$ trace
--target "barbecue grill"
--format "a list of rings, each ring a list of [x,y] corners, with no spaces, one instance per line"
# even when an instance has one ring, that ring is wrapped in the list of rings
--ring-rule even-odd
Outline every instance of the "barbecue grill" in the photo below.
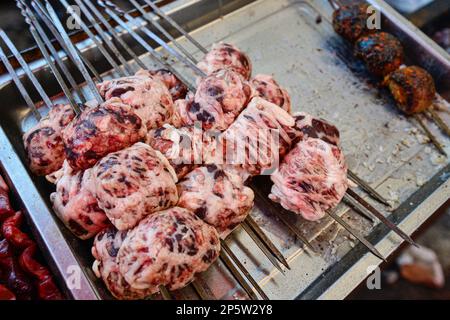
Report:
[[[332,121],[341,129],[344,149],[352,172],[350,178],[364,187],[363,179],[378,191],[367,189],[373,198],[390,202],[395,209],[388,211],[375,201],[362,199],[368,196],[360,191],[355,191],[332,214],[318,223],[307,222],[291,214],[280,215],[281,207],[266,201],[269,186],[267,177],[256,178],[251,184],[257,195],[256,205],[247,221],[226,240],[221,260],[194,281],[192,286],[171,294],[176,298],[236,298],[246,294],[252,298],[271,298],[342,298],[367,276],[367,267],[379,265],[382,260],[371,254],[366,247],[382,258],[393,252],[402,242],[383,224],[377,224],[351,211],[349,206],[365,214],[373,206],[380,211],[409,234],[419,227],[448,197],[448,161],[427,144],[421,143],[420,127],[398,114],[387,94],[373,95],[377,91],[366,72],[350,53],[352,49],[335,35],[329,22],[332,9],[326,1],[175,1],[159,9],[150,2],[129,13],[107,3],[95,7],[92,1],[74,1],[82,10],[81,31],[68,36],[57,20],[51,6],[18,4],[35,29],[31,29],[39,47],[25,54],[31,69],[17,75],[25,86],[20,91],[30,93],[29,106],[25,106],[9,76],[2,75],[3,91],[8,100],[1,120],[0,139],[0,161],[30,217],[31,223],[62,283],[71,278],[74,266],[81,266],[79,287],[64,286],[69,296],[78,299],[111,298],[102,284],[89,269],[92,261],[89,244],[75,239],[53,215],[48,202],[50,189],[46,181],[31,176],[26,168],[21,136],[35,121],[39,111],[52,106],[49,98],[39,110],[33,110],[35,101],[43,100],[33,91],[37,83],[41,83],[40,91],[58,101],[67,97],[76,110],[78,98],[98,98],[92,81],[131,73],[139,67],[150,69],[159,64],[170,69],[192,88],[201,71],[194,64],[212,43],[223,40],[237,44],[252,56],[257,72],[273,72],[290,90],[295,111],[304,110]],[[374,1],[384,14],[383,28],[395,34],[406,45],[410,60],[427,68],[434,77],[440,94],[448,99],[450,95],[450,64],[448,54],[440,49],[382,2]],[[55,50],[39,29],[40,24],[54,27],[60,35],[59,44],[69,57],[50,59],[59,48],[54,42]],[[423,119],[448,151],[449,141],[429,120]],[[345,228],[366,245],[356,244]],[[17,65],[18,52],[13,52],[12,65]],[[74,90],[60,85],[65,79]],[[168,293],[162,288],[163,297],[168,298]],[[46,44],[50,51],[41,50]],[[43,22],[32,20],[38,16]],[[280,262],[291,269],[280,267]],[[56,64],[62,72],[58,74]]]

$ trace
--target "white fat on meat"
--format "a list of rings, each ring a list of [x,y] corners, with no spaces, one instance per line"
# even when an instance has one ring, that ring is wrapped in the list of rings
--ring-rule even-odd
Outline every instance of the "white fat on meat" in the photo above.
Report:
[[[147,70],[140,70],[135,75],[108,80],[97,85],[99,91],[102,96],[106,100],[116,97],[120,98],[124,104],[130,105],[148,129],[156,128],[171,120],[173,113],[173,103],[171,95],[165,84],[157,77],[152,76]]]
[[[74,235],[83,240],[91,238],[110,225],[109,221],[104,211],[98,205],[97,199],[95,198],[86,186],[89,180],[90,173],[89,169],[83,172],[74,172],[66,161],[61,169],[60,174],[56,183],[56,191],[50,195],[50,199],[53,205],[53,209],[59,218]]]
[[[203,58],[198,64],[199,68],[208,75],[209,75],[220,69],[229,69],[239,74],[244,80],[249,80],[252,72],[252,64],[249,57],[242,51],[235,46],[221,42],[213,44],[212,48]]]
[[[248,82],[243,80],[236,72],[228,69],[221,69],[200,80],[195,94],[189,94],[187,98],[183,100],[177,100],[175,103],[175,114],[173,122],[175,126],[192,125],[200,121],[204,130],[214,129],[222,131],[227,129],[247,104],[252,95],[252,89]]]
[[[103,281],[110,292],[116,299],[123,300],[131,300],[144,299],[153,293],[149,290],[145,290],[135,289],[128,284],[120,272],[117,257],[118,253],[127,234],[127,231],[119,231],[113,227],[111,227],[96,235],[92,249],[92,254],[95,259],[92,269],[97,277],[103,280]]]
[[[262,98],[268,101],[277,105],[289,113],[291,110],[291,100],[289,94],[286,89],[282,88],[275,80],[272,76],[263,74],[259,74],[250,80],[250,83],[254,91],[254,95]]]
[[[143,143],[136,143],[135,145],[108,155],[98,162],[92,169],[89,182],[89,188],[98,200],[99,207],[103,209],[114,226],[120,230],[125,230],[133,227],[147,215],[171,207],[177,203],[178,197],[176,186],[177,178],[174,170],[168,161],[160,152],[153,149],[148,145]]]
[[[292,128],[295,123],[294,118],[288,113],[276,105],[265,100],[259,97],[254,97],[248,105],[229,128],[221,134],[215,147],[210,149],[205,156],[206,163],[211,164],[224,164],[229,166],[240,167],[243,172],[242,176],[245,176],[245,172],[251,176],[270,173],[278,166],[280,160],[289,149],[295,137]]]
[[[117,260],[119,265],[119,270],[125,280],[133,289],[148,290],[153,293],[159,291],[158,286],[163,285],[170,290],[180,289],[192,281],[196,273],[203,272],[218,258],[220,250],[220,242],[217,231],[185,208],[174,207],[167,210],[156,213],[143,219],[134,229],[130,230],[118,252]]]
[[[322,140],[314,138],[308,138],[297,143],[295,147],[286,155],[278,169],[271,176],[273,183],[272,189],[269,198],[274,201],[279,203],[286,209],[301,215],[305,220],[315,221],[322,218],[328,210],[333,208],[340,202],[348,187],[347,178],[347,168],[343,154],[339,148]]]
[[[188,209],[193,212],[204,221],[217,229],[221,238],[225,239],[227,235],[233,231],[247,216],[250,210],[253,206],[254,194],[252,190],[244,185],[244,181],[238,174],[215,165],[208,165],[196,169],[188,174],[178,185],[179,199],[178,206]]]

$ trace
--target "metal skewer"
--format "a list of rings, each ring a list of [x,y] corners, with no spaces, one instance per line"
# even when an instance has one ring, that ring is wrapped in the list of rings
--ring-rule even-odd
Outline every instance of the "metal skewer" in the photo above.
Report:
[[[354,191],[353,190],[349,188],[347,191],[350,196],[354,198],[354,199],[371,213],[383,223],[388,227],[395,232],[402,238],[409,243],[417,247],[418,246],[412,239],[412,238],[405,233],[400,229],[392,222],[388,219],[380,212],[367,202]]]
[[[74,0],[80,8],[82,12],[93,26],[97,32],[107,45],[123,66],[125,71],[125,75],[130,75],[134,73],[127,61],[120,52],[108,36],[99,25],[82,1],[78,0]],[[83,26],[88,30],[90,29],[84,24],[79,16],[74,12],[71,13],[83,28]],[[68,8],[69,6],[66,0],[59,0],[63,5]],[[104,57],[108,59],[109,54]]]
[[[155,34],[145,26],[137,22],[139,19],[133,17],[124,11],[119,7],[110,2],[106,2],[99,0],[96,2],[105,7],[105,11],[110,15],[116,15],[110,8],[124,16],[128,21],[130,23],[141,30],[143,32],[150,38],[167,51],[171,55],[175,57],[179,60],[184,64],[193,70],[196,74],[200,76],[204,76],[204,72],[197,67],[197,66],[184,56],[172,48],[164,41]]]
[[[31,33],[43,55],[45,59],[48,63],[52,72],[55,76],[65,95],[69,101],[69,103],[72,108],[77,115],[81,113],[81,112],[70,91],[52,60],[44,44],[41,39],[36,30],[32,25],[25,11],[25,8],[20,6],[22,5],[18,2],[20,1],[16,1],[17,5],[21,10],[22,15],[25,17],[25,21],[29,24],[29,29]]]
[[[72,55],[74,60],[87,83],[90,90],[97,102],[100,104],[104,101],[100,94],[94,82],[90,76],[88,71],[85,66],[82,59],[81,59],[76,50],[60,21],[56,13],[53,8],[47,0],[46,2],[46,7],[49,14],[56,28],[60,34],[68,50]]]
[[[243,224],[247,224],[255,233],[261,241],[262,243],[266,245],[269,250],[277,259],[280,262],[288,269],[290,270],[290,267],[288,263],[282,254],[275,246],[273,243],[267,236],[264,232],[249,214]]]
[[[95,14],[100,21],[106,28],[111,35],[125,50],[139,66],[140,67],[144,69],[147,69],[147,67],[142,61],[131,49],[122,39],[118,33],[111,25],[102,15],[91,1],[92,0],[84,0],[84,1],[92,12]]]
[[[130,0],[130,3],[141,13],[143,17],[162,33],[167,39],[173,43],[175,47],[176,47],[187,57],[196,65],[197,61],[184,47],[180,45],[176,39],[168,32],[155,20],[151,17],[149,13],[144,10],[138,3],[138,2],[134,0]]]
[[[240,261],[232,251],[224,240],[221,239],[221,246],[222,248],[231,259],[234,263],[245,276],[249,281],[251,284],[264,300],[269,300],[268,296],[265,293],[262,289],[257,282],[246,269]]]
[[[348,206],[352,208],[355,212],[359,214],[366,219],[373,223],[374,221],[371,215],[367,213],[365,208],[359,203],[354,199],[352,198],[346,193],[347,194],[344,194],[342,201]]]
[[[33,0],[31,3],[33,7],[49,29],[60,44],[62,48],[74,63],[77,63],[72,53],[67,46],[64,40],[58,31],[53,24],[52,19],[48,15],[41,3],[37,0]],[[84,57],[75,45],[74,48],[80,58],[92,74],[98,81],[102,81],[102,79],[88,59]]]
[[[244,230],[251,238],[259,248],[274,266],[284,275],[284,271],[279,264],[277,259],[276,258],[262,242],[258,236],[250,226],[244,221],[241,225]]]
[[[164,301],[165,300],[172,300],[172,296],[168,290],[164,285],[159,285],[158,287],[160,291],[161,295]]]
[[[66,66],[62,61],[53,45],[46,34],[43,30],[39,22],[34,15],[32,11],[26,4],[23,0],[18,0],[16,2],[23,15],[30,20],[30,22],[41,39],[50,52],[51,55],[57,64],[68,81],[70,86],[75,92],[78,97],[83,104],[86,100],[84,98],[78,85],[68,70]],[[26,20],[27,24],[29,22]]]
[[[390,206],[389,202],[382,196],[373,188],[366,182],[363,180],[353,172],[349,169],[347,172],[348,177],[359,186],[364,190],[373,198],[383,204],[387,206]]]
[[[216,300],[215,296],[213,294],[206,285],[203,280],[202,280],[197,277],[191,284],[194,289],[194,290],[202,300]]]
[[[252,300],[258,300],[257,296],[239,272],[235,267],[228,256],[225,252],[226,251],[221,251],[220,254],[220,258],[226,267],[230,272],[236,279],[241,286],[249,296]]]
[[[370,250],[372,253],[381,259],[385,261],[387,261],[385,259],[379,251],[367,240],[356,230],[354,229],[348,224],[332,210],[328,211],[327,210],[327,214],[343,227],[351,234]]]
[[[431,132],[422,120],[419,115],[415,114],[413,116],[422,128],[426,134],[430,139],[433,144],[442,155],[447,156],[447,154],[443,148],[443,147],[441,144],[437,139]]]
[[[441,130],[448,136],[450,136],[450,128],[435,110],[429,108],[428,113]]]
[[[201,51],[206,54],[208,51],[199,43],[174,20],[163,12],[163,11],[150,0],[144,0],[146,4],[148,4],[152,9],[155,13],[168,22],[177,30],[184,36]]]
[[[6,34],[3,29],[0,29],[0,36],[12,53],[21,66],[27,76],[31,81],[35,87],[41,97],[48,108],[52,108],[53,104],[43,88],[21,55],[17,49],[9,38]]]

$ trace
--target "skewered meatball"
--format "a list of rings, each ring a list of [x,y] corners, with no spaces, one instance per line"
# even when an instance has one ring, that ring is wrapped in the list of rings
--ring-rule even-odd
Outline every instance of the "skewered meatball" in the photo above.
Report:
[[[333,125],[323,119],[318,118],[311,115],[303,112],[298,113],[294,114],[295,124],[294,129],[298,136],[297,140],[304,140],[308,138],[317,138],[335,146],[339,146],[340,142],[340,134],[337,128]]]
[[[175,207],[147,217],[138,224],[134,229],[130,230],[121,247],[117,256],[120,272],[133,289],[148,290],[153,293],[159,291],[158,286],[163,284],[170,290],[175,290],[184,287],[192,280],[196,273],[203,272],[217,259],[220,249],[220,244],[217,232],[214,228],[205,223],[191,212],[183,208]]]
[[[251,76],[252,69],[252,65],[249,57],[243,52],[233,45],[220,42],[213,45],[211,49],[198,64],[198,67],[208,75],[213,73],[218,70],[225,69],[230,69],[241,75],[245,80],[249,80]]]
[[[120,230],[125,230],[133,227],[145,216],[170,207],[176,204],[178,200],[178,196],[175,183],[177,182],[176,174],[166,158],[159,152],[154,150],[149,146],[143,143],[138,143],[130,147],[106,156],[93,167],[88,186],[98,201],[99,207],[104,210],[106,214],[115,227]]]
[[[51,109],[46,117],[41,119],[34,127],[24,134],[23,138],[25,149],[29,163],[30,170],[37,175],[47,175],[61,168],[65,158],[64,149],[64,144],[62,138],[62,131],[74,118],[75,114],[70,105],[57,104]]]
[[[399,108],[407,114],[419,113],[425,110],[431,106],[436,95],[436,91],[434,81],[431,75],[425,70],[416,66],[410,66],[398,70],[386,77],[385,82],[393,96]]]
[[[245,175],[253,175],[266,174],[275,168],[278,164],[279,158],[284,156],[289,149],[295,137],[295,133],[292,129],[295,123],[294,118],[285,111],[277,106],[259,97],[254,97],[247,107],[239,116],[236,120],[218,139],[218,144],[207,152],[205,156],[206,163],[224,164],[237,166],[243,169],[241,175],[245,180]]]
[[[224,239],[230,233],[246,218],[250,210],[253,206],[254,194],[252,190],[244,185],[244,182],[239,175],[231,171],[225,170],[215,165],[208,165],[196,169],[188,174],[178,185],[178,190],[180,197],[178,206],[185,208],[193,212],[200,218],[217,229],[221,238]]]
[[[291,102],[290,97],[288,92],[278,84],[272,76],[269,75],[257,74],[250,82],[257,95],[262,98],[281,107],[283,109],[289,113],[291,109]]]
[[[170,71],[165,69],[154,70],[148,71],[151,75],[157,78],[165,84],[169,91],[172,97],[172,100],[175,101],[179,99],[184,99],[188,91],[187,86]]]
[[[378,76],[385,76],[398,69],[402,65],[404,56],[403,48],[399,40],[391,34],[383,32],[379,32],[361,37],[357,41],[355,47],[355,55],[363,60],[370,72]]]
[[[334,11],[333,16],[333,26],[335,31],[340,35],[349,41],[354,42],[362,36],[375,31],[367,28],[367,23],[369,16],[368,12],[369,6],[368,4],[352,4],[343,6]]]
[[[83,240],[91,238],[110,225],[109,221],[103,210],[99,208],[97,200],[86,187],[86,183],[89,179],[89,168],[87,171],[75,173],[66,161],[63,167],[63,173],[56,185],[56,192],[51,194],[50,199],[53,204],[53,208],[55,212],[60,219],[72,233]]]
[[[191,125],[200,120],[205,130],[214,129],[222,131],[226,129],[235,119],[248,102],[251,96],[252,92],[251,88],[247,82],[242,80],[237,73],[230,70],[218,70],[207,77],[200,80],[197,91],[194,96],[190,95],[187,100],[179,100],[175,102],[176,117],[179,121],[174,121],[174,125],[178,127],[184,125]]]
[[[170,93],[168,89],[159,77],[153,77],[147,70],[140,70],[133,76],[124,77],[105,81],[97,85],[102,96],[106,100],[116,97],[120,98],[123,103],[132,107],[133,111],[137,114],[148,129],[157,128],[169,121],[173,113],[173,102]]]
[[[170,125],[165,125],[162,127],[157,129],[151,130],[147,136],[147,143],[154,149],[159,151],[167,158],[177,174],[178,179],[183,177],[197,166],[203,163],[203,153],[205,148],[212,143],[214,137],[206,135],[201,128],[194,126],[189,126],[177,128]]]
[[[100,159],[109,153],[125,148],[144,138],[145,134],[145,126],[142,122],[141,118],[134,112],[130,106],[125,104],[118,98],[113,98],[96,107],[84,110],[76,119],[67,126],[63,133],[66,157],[71,167],[77,170],[81,170],[86,169],[92,166]]]
[[[148,290],[142,290],[131,287],[124,279],[119,270],[119,266],[117,262],[117,255],[127,234],[127,231],[119,231],[113,227],[110,227],[97,235],[92,248],[92,254],[96,260],[94,262],[92,268],[96,276],[102,279],[108,289],[115,298],[121,300],[132,300],[143,299],[153,294]]]
[[[300,215],[307,220],[314,221],[320,219],[325,215],[325,211],[335,207],[341,200],[347,189],[347,169],[342,152],[339,148],[319,139],[313,138],[309,138],[299,142],[285,157],[277,171],[272,174],[271,178],[274,183],[269,198],[276,202],[279,202],[283,207]]]

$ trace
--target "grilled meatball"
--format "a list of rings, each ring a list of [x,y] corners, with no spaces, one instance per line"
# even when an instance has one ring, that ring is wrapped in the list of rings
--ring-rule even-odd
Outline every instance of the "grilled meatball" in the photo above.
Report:
[[[175,101],[179,99],[184,99],[188,91],[187,86],[170,71],[165,69],[154,70],[148,71],[153,77],[157,78],[165,84],[169,91],[172,97],[172,100]]]
[[[89,179],[90,169],[83,172],[79,172],[75,173],[68,163],[64,161],[63,171],[62,175],[56,183],[56,192],[51,194],[50,199],[53,204],[53,208],[55,212],[60,219],[73,234],[84,240],[92,237],[110,225],[109,221],[103,210],[99,208],[97,200],[87,188],[86,184]]]
[[[255,175],[264,174],[271,171],[278,165],[279,157],[283,157],[289,149],[293,140],[295,137],[295,133],[292,129],[295,123],[294,118],[285,111],[277,106],[259,97],[254,97],[247,107],[230,127],[221,134],[215,147],[208,150],[205,156],[205,162],[209,164],[224,164],[236,166],[242,168],[241,176],[245,179],[245,175]]]
[[[177,206],[185,208],[195,213],[196,215],[207,223],[216,228],[223,240],[230,233],[246,218],[250,210],[253,206],[254,194],[252,190],[244,185],[244,181],[239,175],[235,173],[212,164],[198,168],[191,172],[177,185],[180,198]]]
[[[291,102],[290,97],[288,92],[278,84],[272,76],[268,75],[258,74],[250,81],[251,85],[255,91],[256,95],[266,100],[279,106],[286,111],[290,113],[291,107]]]
[[[95,239],[92,249],[92,255],[94,256],[95,260],[92,267],[95,275],[103,280],[108,289],[115,298],[121,300],[132,300],[143,299],[151,295],[151,291],[147,289],[142,290],[131,287],[125,280],[119,270],[119,266],[117,260],[118,253],[127,234],[127,231],[119,231],[113,227],[110,227],[98,234]]]
[[[204,133],[201,128],[194,126],[188,126],[176,128],[171,125],[165,125],[162,127],[157,129],[151,130],[147,136],[147,143],[153,148],[161,152],[169,161],[175,170],[175,171],[179,180],[199,165],[203,163],[203,155],[204,149],[213,142],[213,138]]]
[[[222,131],[226,129],[235,119],[248,102],[251,96],[252,92],[251,88],[247,82],[242,80],[236,72],[222,69],[216,71],[206,78],[201,79],[198,86],[197,91],[194,96],[190,95],[187,100],[178,100],[175,104],[176,117],[179,121],[174,121],[174,125],[178,127],[184,125],[191,125],[198,121],[202,122],[204,130],[215,129]]]
[[[337,128],[333,125],[323,119],[318,118],[304,112],[300,112],[295,114],[294,113],[295,125],[293,129],[296,131],[297,138],[296,139],[297,141],[302,140],[309,138],[317,138],[335,146],[339,146],[340,142],[340,134]]]
[[[340,35],[350,42],[354,42],[362,36],[363,36],[374,31],[367,28],[367,22],[369,18],[368,10],[369,6],[368,4],[353,4],[342,6],[333,12],[333,26],[335,31]]]
[[[104,210],[109,219],[118,230],[125,230],[133,227],[145,216],[170,207],[176,204],[178,200],[178,196],[175,183],[177,182],[176,174],[166,158],[159,152],[154,150],[149,146],[143,143],[138,143],[130,147],[106,156],[93,167],[89,187],[98,201],[99,207]]]
[[[245,80],[249,80],[251,76],[252,69],[252,65],[249,57],[243,52],[233,45],[221,42],[213,45],[211,49],[198,64],[198,67],[208,75],[213,73],[218,70],[225,69],[230,69],[241,75]]]
[[[320,219],[325,215],[325,211],[335,207],[341,200],[347,189],[347,169],[342,152],[339,148],[316,138],[308,138],[299,142],[286,156],[277,170],[271,175],[271,179],[274,183],[269,198],[276,202],[278,202],[286,209],[301,215],[304,219],[312,221]]]
[[[153,77],[147,70],[140,70],[133,76],[124,77],[105,81],[97,85],[102,96],[106,100],[116,97],[120,98],[123,103],[131,106],[133,110],[141,119],[146,128],[150,129],[159,127],[170,120],[173,114],[173,103],[171,95],[165,84],[161,81],[159,77]]]
[[[70,105],[57,104],[51,109],[46,117],[41,119],[34,127],[24,134],[23,139],[29,165],[31,171],[37,175],[47,175],[61,168],[65,158],[64,149],[64,144],[62,138],[62,131],[74,118],[75,114]]]
[[[375,75],[383,77],[398,69],[402,65],[404,56],[403,48],[399,40],[391,34],[383,32],[375,33],[364,36],[358,39],[355,45],[355,55],[364,61],[369,71]]]
[[[421,112],[429,108],[432,104],[436,94],[436,91],[434,81],[431,75],[425,70],[416,66],[411,66],[399,69],[388,76],[385,80],[385,84],[387,85],[397,104],[400,109],[407,114],[411,114]]]
[[[130,230],[121,247],[117,256],[120,272],[132,288],[154,292],[159,291],[158,286],[163,284],[170,290],[180,289],[188,284],[197,273],[205,271],[218,257],[220,249],[220,244],[217,232],[214,228],[205,223],[191,212],[183,208],[175,207],[147,217],[138,224],[134,229]]]
[[[109,153],[125,148],[144,138],[146,131],[141,119],[133,110],[130,106],[125,104],[118,98],[113,98],[96,107],[84,110],[78,117],[67,126],[63,133],[63,139],[65,146],[66,157],[71,167],[77,170],[81,170],[86,169],[92,166],[100,159]]]

